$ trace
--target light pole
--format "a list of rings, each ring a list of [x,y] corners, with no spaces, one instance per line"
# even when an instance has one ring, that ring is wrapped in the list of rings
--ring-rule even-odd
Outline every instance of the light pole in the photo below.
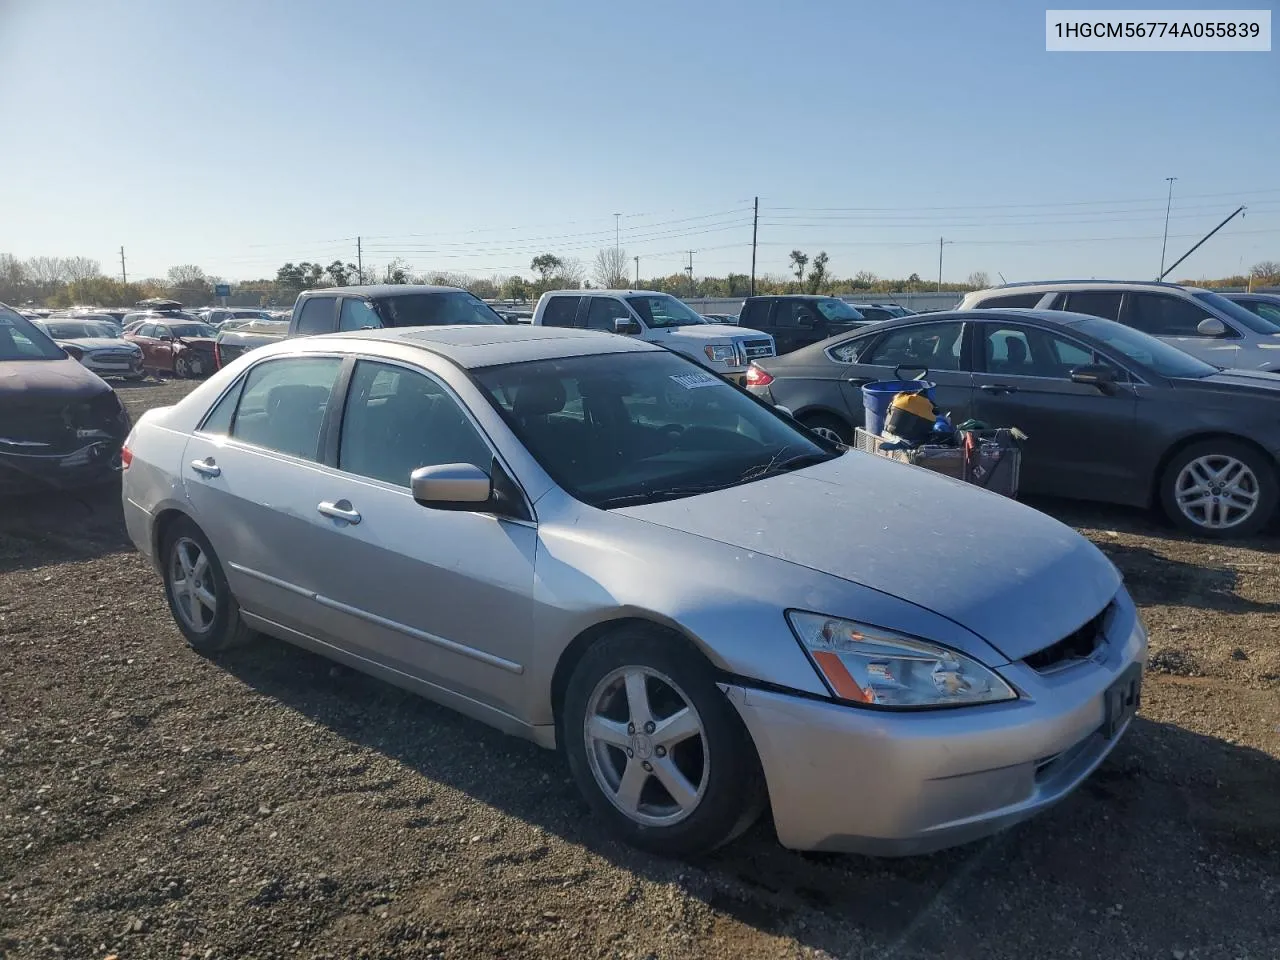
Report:
[[[937,292],[942,292],[943,255],[943,248],[945,243],[951,243],[955,241],[946,241],[940,236],[939,243],[939,264],[937,288]]]
[[[615,213],[615,250],[620,250],[620,221],[621,213]]]
[[[640,285],[640,278],[639,255],[634,257],[635,266],[636,288],[639,289]]]
[[[1177,178],[1175,177],[1166,177],[1169,185],[1166,212],[1166,217],[1162,245],[1160,273],[1158,279],[1163,278],[1165,272],[1164,267],[1167,245],[1168,228],[1170,216],[1173,184]]]

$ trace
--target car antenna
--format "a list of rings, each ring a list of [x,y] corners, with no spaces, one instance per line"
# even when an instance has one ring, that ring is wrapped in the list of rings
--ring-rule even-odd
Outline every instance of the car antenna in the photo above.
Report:
[[[1002,282],[1002,285],[1008,285],[1008,282],[1004,276],[1001,272],[997,271],[997,274],[1000,278]]]

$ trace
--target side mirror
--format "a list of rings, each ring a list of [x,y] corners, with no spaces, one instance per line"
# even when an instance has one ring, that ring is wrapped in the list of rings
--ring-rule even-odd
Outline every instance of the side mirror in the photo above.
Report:
[[[621,335],[637,335],[641,333],[641,327],[635,320],[627,318],[618,318],[614,320],[614,332]]]
[[[1116,382],[1114,369],[1103,364],[1091,364],[1071,369],[1070,378],[1073,382],[1093,386],[1104,392],[1108,391]]]
[[[1200,321],[1197,327],[1197,331],[1200,335],[1208,337],[1222,337],[1228,332],[1225,324],[1219,319],[1210,317]]]
[[[775,403],[774,409],[780,412],[789,418],[794,420],[795,418],[793,411],[789,407]]]
[[[80,362],[83,358],[83,350],[77,347],[66,344],[59,344],[64,353],[70,358]]]
[[[455,463],[420,467],[413,471],[410,478],[411,493],[416,502],[426,507],[443,510],[475,511],[480,509],[492,499],[493,485],[490,475],[475,465],[462,463]]]
[[[170,335],[166,335],[159,338],[160,341],[163,342],[171,343],[175,341],[174,337]]]

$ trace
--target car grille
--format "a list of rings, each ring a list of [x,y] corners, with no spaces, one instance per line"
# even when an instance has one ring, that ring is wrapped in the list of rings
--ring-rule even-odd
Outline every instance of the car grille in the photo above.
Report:
[[[770,340],[764,339],[744,341],[742,345],[744,354],[748,361],[755,359],[770,357],[774,356],[774,345]]]
[[[133,351],[114,349],[91,351],[88,355],[92,360],[107,363],[120,363],[127,364],[133,362],[136,355]]]
[[[1105,640],[1105,623],[1114,605],[1113,601],[1084,625],[1063,639],[1024,658],[1023,662],[1039,672],[1050,672],[1075,663],[1087,660]]]

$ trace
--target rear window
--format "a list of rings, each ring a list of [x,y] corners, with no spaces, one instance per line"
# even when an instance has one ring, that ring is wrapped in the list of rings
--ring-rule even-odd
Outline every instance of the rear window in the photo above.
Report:
[[[429,293],[416,293],[383,297],[372,301],[373,307],[386,327],[416,327],[420,326],[505,324],[502,318],[490,307],[472,294],[461,291],[444,291]]]

